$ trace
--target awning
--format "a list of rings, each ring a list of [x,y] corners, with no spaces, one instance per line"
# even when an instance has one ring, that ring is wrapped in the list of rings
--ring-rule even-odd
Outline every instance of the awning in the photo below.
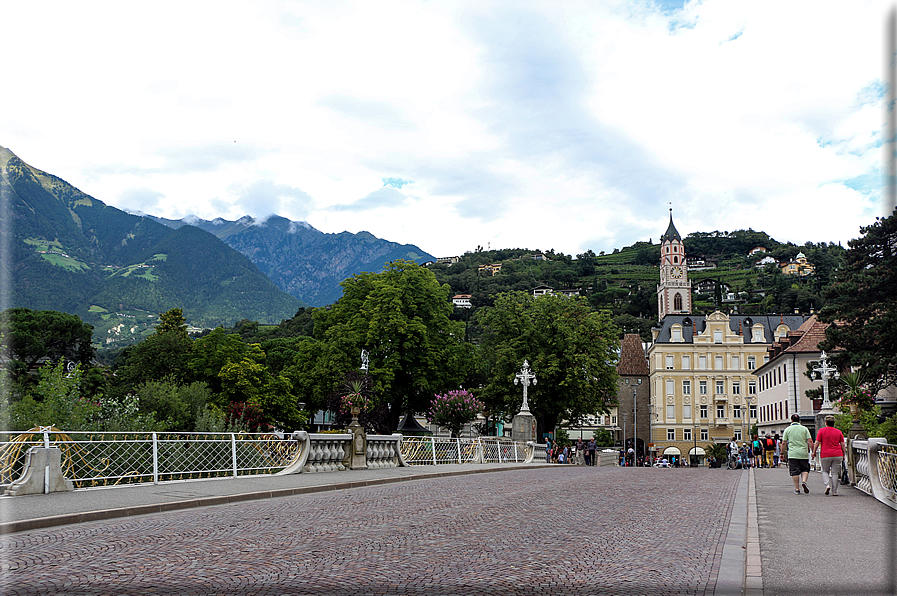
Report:
[[[689,455],[696,455],[701,456],[705,455],[705,452],[703,448],[699,447],[695,448],[693,448],[689,451]]]
[[[664,450],[663,454],[664,456],[669,455],[681,455],[681,451],[676,447],[668,447]]]

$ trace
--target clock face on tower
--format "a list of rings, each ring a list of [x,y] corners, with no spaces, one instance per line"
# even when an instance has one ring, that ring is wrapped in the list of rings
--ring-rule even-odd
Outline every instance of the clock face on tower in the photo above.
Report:
[[[681,267],[677,266],[672,268],[671,272],[671,276],[676,279],[680,279],[683,275],[683,271]]]

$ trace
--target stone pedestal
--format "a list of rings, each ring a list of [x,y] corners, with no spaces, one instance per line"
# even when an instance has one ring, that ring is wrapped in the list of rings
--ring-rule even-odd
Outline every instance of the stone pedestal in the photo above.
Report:
[[[7,490],[7,494],[13,496],[33,494],[44,494],[54,492],[64,492],[74,490],[72,481],[64,477],[61,468],[61,452],[59,448],[31,447],[27,453],[23,474],[17,481],[13,482]]]
[[[513,418],[512,425],[512,440],[516,442],[526,443],[528,441],[538,442],[536,439],[536,421],[534,416],[528,411],[522,411]]]
[[[366,456],[367,442],[367,437],[363,427],[359,423],[357,417],[359,410],[354,407],[352,412],[353,416],[349,429],[353,436],[348,459],[348,467],[353,470],[360,469],[368,469]]]

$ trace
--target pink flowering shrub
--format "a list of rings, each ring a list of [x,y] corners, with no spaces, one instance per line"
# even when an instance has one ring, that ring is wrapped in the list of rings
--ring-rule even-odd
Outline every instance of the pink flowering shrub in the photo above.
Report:
[[[465,424],[474,420],[480,412],[484,411],[484,405],[468,391],[463,389],[450,391],[444,394],[437,394],[431,402],[430,408],[427,413],[428,422],[450,429],[452,437],[457,437]]]

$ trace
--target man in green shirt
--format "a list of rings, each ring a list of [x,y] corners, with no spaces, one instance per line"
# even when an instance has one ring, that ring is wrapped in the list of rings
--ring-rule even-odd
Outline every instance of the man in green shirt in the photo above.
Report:
[[[809,462],[809,455],[814,449],[814,444],[809,429],[800,424],[800,416],[795,412],[791,417],[792,424],[785,430],[782,438],[783,442],[783,448],[787,453],[789,472],[793,480],[795,488],[795,494],[800,494],[801,486],[806,494],[810,492],[807,482],[810,469]]]

